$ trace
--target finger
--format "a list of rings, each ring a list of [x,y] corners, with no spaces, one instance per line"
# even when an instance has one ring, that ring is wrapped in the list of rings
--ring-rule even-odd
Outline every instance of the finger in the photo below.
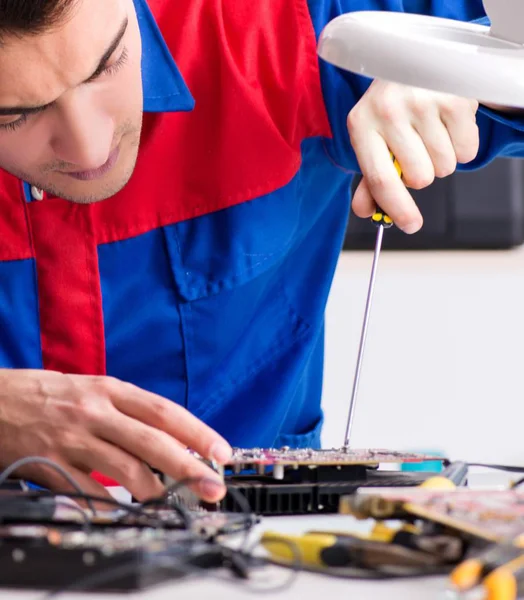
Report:
[[[392,125],[382,134],[390,150],[396,158],[402,169],[402,178],[405,185],[410,188],[419,190],[429,186],[433,183],[435,176],[434,166],[430,156],[421,137],[409,122],[399,122],[398,124]],[[435,114],[435,121],[441,122],[436,112]]]
[[[133,385],[120,382],[113,383],[113,388],[110,392],[110,396],[115,407],[122,413],[155,428],[165,432],[183,444],[199,453],[203,457],[214,460],[221,464],[225,463],[231,458],[232,450],[228,443],[217,433],[177,404],[157,395],[143,390]]]
[[[70,452],[69,458],[73,464],[86,472],[97,471],[116,481],[130,492],[137,500],[141,501],[160,496],[164,493],[165,489],[162,483],[145,463],[114,445],[99,439],[90,438],[88,452],[83,451],[80,455],[75,456],[75,452]]]
[[[441,119],[447,129],[450,138],[453,146],[458,163],[466,164],[475,159],[479,150],[480,140],[479,131],[474,112],[453,110],[448,109],[444,106],[441,110]],[[467,118],[465,114],[472,117]]]
[[[72,493],[76,495],[79,491],[59,473],[51,467],[36,464],[24,467],[17,472],[17,475],[42,487],[64,495]],[[111,499],[112,498],[108,491],[99,483],[93,479],[88,474],[58,458],[54,458],[53,461],[62,467],[74,480],[78,485],[81,491],[85,495]],[[95,501],[94,504],[97,509],[102,510],[110,510],[111,506],[105,503]],[[79,502],[84,506],[86,505],[85,501],[75,498]]]
[[[406,233],[413,233],[419,230],[422,225],[422,216],[409,192],[398,174],[391,158],[390,151],[384,139],[377,132],[370,132],[365,143],[359,143],[354,148],[358,158],[362,173],[365,178],[369,190],[374,200],[392,219],[395,224]],[[404,168],[400,158],[399,163]]]
[[[189,479],[195,479],[200,481],[189,486],[196,494],[210,502],[216,502],[224,496],[226,490],[223,482],[218,475],[201,461],[182,448],[165,432],[147,425],[120,413],[120,414],[100,425],[99,435],[107,441],[140,458],[152,467],[159,470],[176,481],[183,481]]]
[[[413,124],[423,142],[433,165],[435,176],[439,178],[443,178],[448,176],[455,172],[457,165],[457,159],[454,147],[448,131],[443,122],[439,119],[425,119],[420,122]]]
[[[362,179],[354,193],[352,200],[352,210],[359,218],[368,218],[372,216],[376,209],[376,204],[371,195],[366,179]]]

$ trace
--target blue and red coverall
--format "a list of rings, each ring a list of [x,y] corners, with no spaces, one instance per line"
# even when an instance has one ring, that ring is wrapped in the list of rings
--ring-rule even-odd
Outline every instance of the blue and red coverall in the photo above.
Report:
[[[368,79],[342,72],[320,61],[315,53],[318,36],[329,20],[344,12],[366,9],[419,12],[470,21],[484,16],[481,0],[135,0],[143,43],[144,128],[136,170],[129,184],[117,196],[95,205],[77,205],[49,195],[36,202],[29,185],[0,170],[0,368],[54,369],[66,373],[113,375],[183,405],[222,434],[233,446],[319,446],[323,416],[321,408],[325,306],[348,220],[351,179],[359,169],[347,135],[346,116],[370,84]],[[477,159],[466,168],[478,168],[499,155],[514,156],[524,153],[523,122],[482,108],[478,118],[482,143]]]

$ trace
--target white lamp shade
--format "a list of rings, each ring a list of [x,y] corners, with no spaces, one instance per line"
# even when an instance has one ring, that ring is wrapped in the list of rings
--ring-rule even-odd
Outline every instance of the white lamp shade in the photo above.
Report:
[[[524,38],[524,0],[485,0],[486,9],[490,8],[490,3],[497,3],[497,15],[492,15],[492,29],[485,26],[420,15],[375,11],[354,12],[337,17],[327,25],[321,35],[318,46],[318,56],[337,67],[370,77],[443,92],[478,100],[485,103],[524,108],[524,45],[515,41],[518,32]],[[520,28],[511,27],[503,17],[509,13],[500,10],[501,5],[509,10],[518,6],[517,14],[512,14]],[[498,30],[504,37],[496,36]]]

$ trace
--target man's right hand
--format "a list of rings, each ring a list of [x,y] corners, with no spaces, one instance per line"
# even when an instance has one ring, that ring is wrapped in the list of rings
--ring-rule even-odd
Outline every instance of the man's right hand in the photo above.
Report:
[[[223,438],[180,406],[163,398],[113,378],[61,374],[56,372],[31,370],[0,370],[0,471],[20,458],[37,455],[51,459],[63,467],[72,475],[87,494],[107,496],[107,491],[88,474],[97,471],[119,482],[140,501],[162,494],[164,487],[148,466],[158,469],[175,480],[202,479],[200,483],[189,486],[198,495],[211,503],[223,498],[226,489],[217,474],[185,450],[189,447],[204,457],[224,464],[229,458],[232,450]],[[64,491],[71,489],[61,476],[50,468],[38,465],[24,467],[16,474],[48,488]]]

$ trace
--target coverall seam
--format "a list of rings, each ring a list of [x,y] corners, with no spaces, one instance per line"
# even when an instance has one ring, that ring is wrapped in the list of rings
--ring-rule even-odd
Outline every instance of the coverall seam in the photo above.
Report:
[[[39,335],[38,353],[38,357],[40,361],[41,368],[44,368],[42,343],[41,336],[41,325],[40,304],[40,300],[38,288],[38,275],[37,270],[35,249],[31,224],[28,212],[28,203],[26,202],[23,183],[20,179],[19,181],[21,188],[24,216],[26,223],[28,238],[32,254],[30,258],[32,262],[33,281],[35,298],[36,298],[36,317]]]

